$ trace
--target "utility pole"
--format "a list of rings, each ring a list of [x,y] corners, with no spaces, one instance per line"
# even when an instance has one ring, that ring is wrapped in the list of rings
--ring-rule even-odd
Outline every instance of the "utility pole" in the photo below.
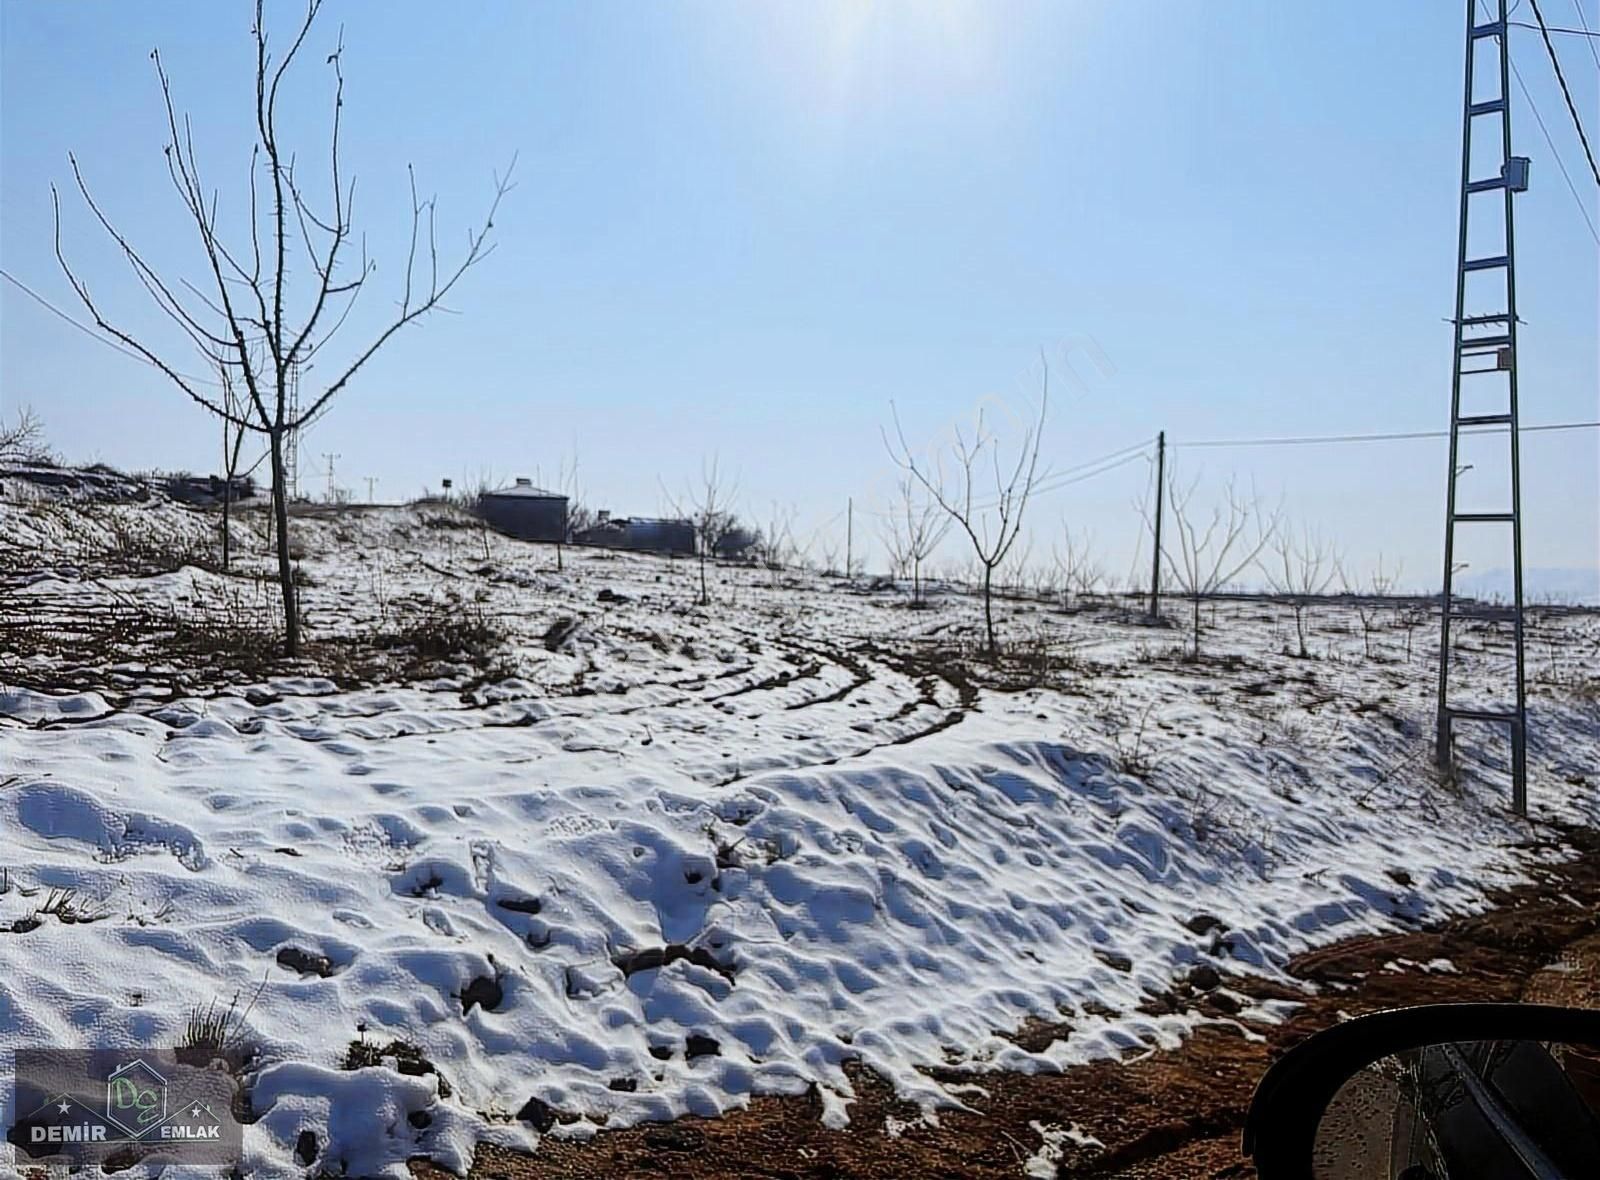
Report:
[[[1517,361],[1517,330],[1513,198],[1528,187],[1528,159],[1511,154],[1508,0],[1497,0],[1495,18],[1478,23],[1477,0],[1467,0],[1462,156],[1455,299],[1452,332],[1454,336],[1435,755],[1441,772],[1452,770],[1454,722],[1463,721],[1506,725],[1510,733],[1513,812],[1526,815],[1526,722]],[[1508,704],[1451,704],[1451,623],[1459,618],[1505,621],[1506,611],[1471,601],[1457,602],[1453,595],[1456,529],[1461,526],[1509,526],[1514,598],[1511,614],[1514,654],[1513,696]],[[1466,468],[1461,465],[1458,444],[1462,426],[1505,438],[1509,472],[1508,501],[1492,510],[1458,511],[1457,484]],[[1497,49],[1487,86],[1474,87],[1478,44],[1492,37]],[[1469,274],[1479,276],[1470,298],[1489,301],[1468,311]],[[1463,383],[1472,380],[1471,412],[1463,413]],[[1469,215],[1475,210],[1485,223],[1469,236]],[[1487,169],[1474,168],[1474,148],[1488,155]],[[1498,121],[1498,127],[1484,128],[1483,120]],[[1499,134],[1474,136],[1479,128]]]
[[[331,504],[335,498],[335,485],[334,481],[335,461],[342,456],[337,453],[323,453],[327,466],[326,476],[327,480],[327,499]]]
[[[1153,559],[1150,605],[1151,618],[1159,617],[1161,574],[1161,542],[1164,488],[1165,435],[1163,430],[1158,433],[1158,447],[1156,476]]]
[[[368,492],[367,503],[371,504],[375,503],[375,485],[378,477],[368,476],[363,478],[367,485]]]
[[[847,502],[847,549],[845,569],[845,577],[847,581],[852,577],[853,526],[853,497],[848,497]]]

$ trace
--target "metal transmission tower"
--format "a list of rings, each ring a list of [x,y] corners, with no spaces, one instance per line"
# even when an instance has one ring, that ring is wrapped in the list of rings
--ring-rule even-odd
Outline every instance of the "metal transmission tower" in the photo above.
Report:
[[[323,453],[326,463],[327,493],[327,502],[334,503],[338,499],[335,481],[335,462],[343,456],[338,453]]]
[[[1477,23],[1477,0],[1467,0],[1462,163],[1446,511],[1436,747],[1438,766],[1448,771],[1452,760],[1453,725],[1457,720],[1504,724],[1510,731],[1514,812],[1526,814],[1526,716],[1524,682],[1523,603],[1513,196],[1527,188],[1528,160],[1511,154],[1507,0],[1496,0],[1493,20]],[[1451,625],[1461,618],[1506,618],[1507,611],[1453,598],[1456,529],[1463,525],[1473,528],[1508,528],[1513,574],[1514,699],[1509,706],[1452,705],[1451,680]],[[1459,437],[1463,426],[1505,437],[1509,462],[1508,500],[1489,511],[1458,511]],[[1496,58],[1476,88],[1480,54]],[[1469,284],[1473,299],[1488,298],[1488,306],[1468,308]],[[1471,412],[1463,413],[1463,384],[1469,385]]]
[[[284,461],[288,499],[297,500],[301,496],[299,477],[299,429],[292,429],[287,432]],[[288,421],[295,422],[299,417],[298,378],[299,364],[290,365],[288,376],[287,415]]]

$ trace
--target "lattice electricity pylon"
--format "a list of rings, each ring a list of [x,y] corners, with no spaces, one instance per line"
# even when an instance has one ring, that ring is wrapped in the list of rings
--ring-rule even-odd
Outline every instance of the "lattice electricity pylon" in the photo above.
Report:
[[[300,499],[299,429],[292,429],[287,432],[284,461],[287,498],[292,501]],[[299,417],[298,379],[299,365],[295,362],[288,369],[287,416],[289,422],[297,422]]]
[[[1511,155],[1507,0],[1497,0],[1497,16],[1485,23],[1477,23],[1477,0],[1468,0],[1458,261],[1453,335],[1454,339],[1440,649],[1436,754],[1441,769],[1451,769],[1454,722],[1471,721],[1505,724],[1510,730],[1513,810],[1526,815],[1526,732],[1517,357],[1513,197],[1527,187],[1528,159]],[[1454,601],[1453,588],[1456,526],[1509,527],[1514,599],[1509,616],[1513,626],[1515,677],[1513,703],[1491,707],[1459,707],[1451,704],[1451,623],[1457,618],[1507,618],[1507,610]],[[1503,511],[1457,511],[1458,438],[1462,429],[1503,435],[1509,450],[1509,502]],[[1503,276],[1503,303],[1467,313],[1468,275]],[[1488,412],[1461,413],[1463,381],[1498,382],[1504,398]],[[1469,217],[1475,210],[1488,228],[1498,216],[1503,231],[1498,253],[1474,253],[1469,248]],[[1498,61],[1482,93],[1475,92],[1475,60],[1486,39],[1493,39]],[[1480,175],[1474,163],[1474,131],[1499,120],[1495,146],[1478,145],[1492,167]]]

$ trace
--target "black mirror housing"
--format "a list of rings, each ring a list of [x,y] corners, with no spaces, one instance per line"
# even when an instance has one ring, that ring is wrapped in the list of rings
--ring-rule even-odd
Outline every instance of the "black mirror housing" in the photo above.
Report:
[[[1559,1042],[1600,1049],[1600,1011],[1525,1004],[1470,1003],[1434,1005],[1386,1011],[1356,1018],[1319,1033],[1295,1046],[1269,1068],[1256,1088],[1243,1133],[1243,1149],[1254,1161],[1260,1180],[1313,1180],[1313,1152],[1322,1116],[1347,1079],[1385,1057],[1440,1044],[1493,1041]]]

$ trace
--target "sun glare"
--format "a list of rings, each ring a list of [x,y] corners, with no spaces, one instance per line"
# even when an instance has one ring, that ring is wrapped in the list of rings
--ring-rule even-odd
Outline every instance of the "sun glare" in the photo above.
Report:
[[[781,36],[790,60],[806,83],[809,99],[826,111],[848,112],[901,96],[924,97],[955,93],[983,84],[993,46],[993,25],[985,6],[975,0],[932,0],[916,4],[884,0],[836,0],[830,3],[777,10],[784,26]]]

